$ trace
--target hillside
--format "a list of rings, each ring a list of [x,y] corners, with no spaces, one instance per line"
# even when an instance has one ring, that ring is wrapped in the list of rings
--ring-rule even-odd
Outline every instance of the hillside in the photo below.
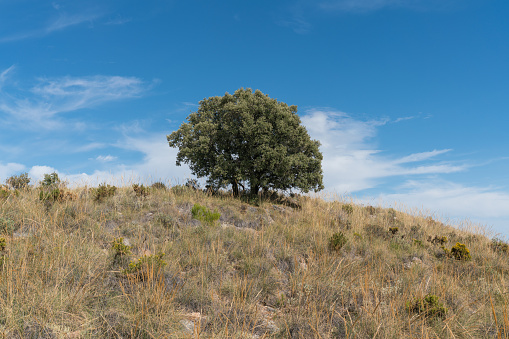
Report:
[[[4,190],[0,195],[1,264],[0,285],[0,333],[7,338],[386,338],[488,338],[509,336],[508,279],[509,265],[508,248],[504,242],[442,224],[428,217],[368,206],[361,206],[306,197],[259,199],[237,199],[225,194],[212,196],[185,186],[167,187],[160,184],[149,188],[141,186],[64,189],[56,190],[33,188],[22,191]]]

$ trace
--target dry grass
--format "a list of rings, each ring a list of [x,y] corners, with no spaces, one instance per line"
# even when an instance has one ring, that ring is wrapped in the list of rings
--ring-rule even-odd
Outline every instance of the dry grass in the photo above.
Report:
[[[7,338],[366,338],[501,338],[509,336],[508,280],[509,264],[508,253],[495,249],[482,230],[458,230],[422,215],[370,207],[299,197],[292,201],[293,207],[271,201],[236,199],[226,195],[213,196],[181,186],[170,189],[150,189],[148,195],[136,194],[132,187],[120,187],[113,196],[96,201],[94,191],[85,187],[69,190],[62,200],[41,203],[38,188],[0,197],[0,228],[7,243],[1,254],[0,291],[0,334]],[[409,311],[409,305],[429,294],[436,295],[447,310],[445,318]],[[448,250],[457,242],[465,244],[473,257],[470,261],[460,261],[446,255],[440,244],[431,242],[435,236],[448,238]],[[213,225],[203,224],[191,217],[191,207],[197,203],[219,212],[222,218]],[[340,231],[348,240],[339,251],[329,249],[329,238]],[[132,254],[116,255],[111,242],[122,237]],[[127,271],[130,261],[140,263],[135,270]],[[152,260],[159,252],[164,254],[162,261]]]

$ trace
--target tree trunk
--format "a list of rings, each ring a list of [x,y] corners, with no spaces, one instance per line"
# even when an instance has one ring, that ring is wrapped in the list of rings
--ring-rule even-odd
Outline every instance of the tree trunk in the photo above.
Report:
[[[257,185],[253,185],[252,187],[251,185],[250,193],[253,195],[257,195],[259,191],[259,188],[261,188]]]
[[[233,195],[235,196],[239,196],[239,189],[238,185],[236,181],[235,181],[233,182],[232,183],[232,187]]]

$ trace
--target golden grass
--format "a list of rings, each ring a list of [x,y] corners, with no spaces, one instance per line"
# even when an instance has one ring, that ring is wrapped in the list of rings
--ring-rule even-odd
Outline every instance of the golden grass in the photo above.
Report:
[[[293,208],[268,200],[235,199],[227,195],[212,196],[180,186],[167,190],[151,189],[149,196],[137,196],[132,187],[118,188],[115,195],[99,201],[94,201],[94,191],[84,187],[69,189],[63,201],[41,202],[36,187],[0,198],[0,228],[7,245],[1,253],[0,291],[0,335],[9,338],[346,338],[502,338],[509,336],[508,293],[509,253],[495,250],[484,229],[456,229],[418,212],[406,213],[389,209],[365,207],[317,198],[301,197],[292,200],[302,208]],[[445,318],[435,318],[409,311],[408,304],[429,294],[436,295],[448,310]],[[457,242],[465,244],[473,257],[470,261],[459,261],[446,255],[440,245],[430,242],[436,236],[446,236],[448,250]],[[191,217],[191,208],[196,203],[219,212],[222,218],[213,225],[202,224]],[[166,266],[152,260],[141,266],[138,273],[126,273],[129,262],[162,253]],[[122,236],[133,254],[115,258],[112,242]],[[329,250],[329,239],[336,232],[342,232],[349,241],[338,251]]]

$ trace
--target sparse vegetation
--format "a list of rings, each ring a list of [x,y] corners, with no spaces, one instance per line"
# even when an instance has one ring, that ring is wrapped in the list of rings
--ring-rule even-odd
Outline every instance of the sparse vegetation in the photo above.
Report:
[[[115,188],[103,184],[101,188],[66,188],[51,177],[47,185],[20,190],[0,200],[0,334],[7,338],[153,338],[422,338],[488,338],[509,336],[509,326],[505,322],[509,309],[509,257],[505,241],[485,237],[478,229],[454,228],[431,218],[378,207],[368,208],[303,196],[294,196],[291,204],[281,196],[266,194],[252,200],[232,197],[230,192],[217,191],[211,194],[183,185],[169,189],[150,187],[150,194],[140,199],[131,185]],[[51,203],[38,201],[41,190],[50,194],[56,188],[71,198],[60,198]],[[353,214],[342,209],[344,205],[351,205]]]
[[[115,186],[111,186],[108,184],[102,183],[104,184],[100,184],[97,188],[93,189],[94,202],[95,201],[100,202],[109,197],[114,196],[117,189],[117,187]]]
[[[220,216],[220,215],[217,211],[211,212],[207,207],[199,205],[200,204],[195,204],[191,210],[192,217],[200,221],[209,225],[213,225],[215,221],[219,220]]]
[[[21,174],[12,176],[10,177],[6,180],[6,184],[15,189],[25,189],[29,187],[30,179],[27,172]]]

